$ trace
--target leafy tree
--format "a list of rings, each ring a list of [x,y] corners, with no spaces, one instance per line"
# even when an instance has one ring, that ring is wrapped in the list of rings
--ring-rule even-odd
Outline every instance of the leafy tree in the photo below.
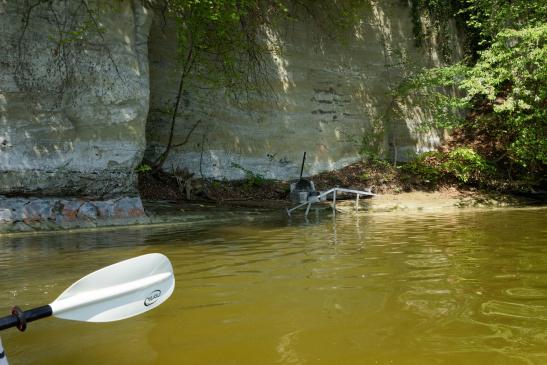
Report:
[[[468,34],[473,37],[474,44],[472,46],[477,50],[487,49],[495,40],[498,34],[505,29],[512,29],[516,30],[531,27],[536,27],[545,23],[547,14],[547,2],[540,0],[514,0],[510,1],[504,0],[459,0],[459,13],[465,17],[465,22],[467,26]]]
[[[425,70],[409,79],[399,89],[402,94],[414,94],[420,103],[429,105],[434,112],[434,125],[446,128],[464,127],[472,134],[488,135],[498,156],[488,156],[492,162],[505,162],[510,166],[520,166],[523,172],[536,173],[540,178],[547,164],[547,142],[546,138],[547,122],[547,3],[540,1],[467,0],[459,2],[458,14],[466,17],[468,34],[475,41],[470,50],[470,57],[455,65]]]

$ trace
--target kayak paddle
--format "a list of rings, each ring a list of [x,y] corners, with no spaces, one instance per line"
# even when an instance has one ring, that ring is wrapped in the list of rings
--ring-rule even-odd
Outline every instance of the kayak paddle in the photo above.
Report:
[[[0,331],[14,326],[23,332],[26,328],[27,323],[53,315],[58,318],[88,322],[106,322],[120,320],[143,313],[160,305],[172,294],[175,284],[172,266],[168,258],[160,253],[151,253],[116,263],[89,274],[73,284],[67,289],[53,302],[48,305],[24,311],[15,306],[12,311],[12,315],[0,318]]]

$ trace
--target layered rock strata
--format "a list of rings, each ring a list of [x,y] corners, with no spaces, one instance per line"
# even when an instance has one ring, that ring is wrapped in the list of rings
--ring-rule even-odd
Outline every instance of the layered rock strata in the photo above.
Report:
[[[52,1],[0,1],[0,141],[0,195],[10,196],[0,198],[0,226],[5,230],[25,230],[40,226],[57,225],[64,227],[93,226],[94,222],[137,223],[145,217],[137,190],[135,167],[141,162],[145,146],[145,125],[149,103],[148,36],[152,13],[138,0],[124,0],[115,2],[56,0]]]
[[[139,0],[128,0],[112,2],[55,0],[50,2],[0,1],[0,126],[0,194],[20,195],[24,194],[70,196],[86,195],[98,197],[136,194],[136,180],[135,167],[140,163],[145,147],[144,133],[149,101],[149,82],[147,46],[151,13]]]
[[[430,116],[426,109],[413,107],[407,101],[394,98],[393,93],[411,70],[441,63],[438,48],[433,42],[420,48],[416,46],[410,9],[407,3],[396,0],[372,1],[360,16],[360,21],[344,34],[331,34],[314,21],[303,16],[300,20],[287,22],[267,30],[265,42],[272,51],[268,56],[269,68],[264,76],[272,90],[264,95],[241,95],[236,101],[225,89],[209,86],[201,80],[187,80],[175,130],[174,144],[181,143],[191,131],[187,144],[173,150],[163,167],[167,170],[186,169],[197,176],[224,179],[240,179],[251,173],[268,178],[287,179],[298,177],[303,151],[308,155],[305,175],[340,168],[361,158],[361,151],[399,161],[436,147],[443,136],[441,131],[423,132],[416,127]],[[179,61],[174,57],[177,46],[172,25],[162,17],[155,17],[150,37],[151,105],[147,128],[148,158],[153,161],[164,149],[169,137],[171,117],[167,111],[173,108],[180,77]],[[444,48],[458,50],[457,43]]]

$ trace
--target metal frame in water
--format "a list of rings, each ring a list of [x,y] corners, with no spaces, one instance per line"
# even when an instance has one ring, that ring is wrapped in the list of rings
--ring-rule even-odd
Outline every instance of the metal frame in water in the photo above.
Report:
[[[305,213],[305,216],[307,216],[312,204],[315,203],[326,200],[327,196],[332,193],[333,199],[332,197],[333,205],[332,203],[333,214],[336,214],[336,200],[337,192],[349,193],[356,194],[356,200],[355,207],[358,211],[359,203],[359,199],[361,195],[370,196],[377,196],[369,191],[363,191],[336,187],[321,193],[317,195],[309,195],[306,202],[304,202],[290,209],[287,209],[287,213],[289,217],[293,211],[305,205],[307,205]]]

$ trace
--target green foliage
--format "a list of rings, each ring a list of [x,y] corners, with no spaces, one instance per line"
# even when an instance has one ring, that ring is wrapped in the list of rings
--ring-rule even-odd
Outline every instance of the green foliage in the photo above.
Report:
[[[430,151],[432,152],[427,152],[420,155],[403,166],[403,169],[407,172],[413,175],[417,176],[425,183],[434,185],[438,183],[442,172],[440,168],[440,161],[442,158],[442,153],[435,151]]]
[[[451,66],[429,69],[423,71],[413,76],[401,84],[396,93],[403,95],[412,94],[421,107],[425,107],[432,113],[433,119],[420,127],[423,129],[436,128],[453,128],[459,126],[464,120],[464,110],[472,105],[467,98],[462,98],[455,88],[464,79],[470,68],[462,64],[456,64]]]
[[[461,83],[462,89],[466,91],[468,100],[479,97],[483,97],[493,105],[493,112],[497,117],[497,122],[504,127],[505,132],[513,136],[508,147],[511,159],[525,167],[534,168],[541,164],[547,164],[547,146],[545,133],[547,126],[547,113],[546,109],[547,91],[547,23],[536,27],[528,27],[521,30],[506,29],[498,34],[490,49],[482,52],[479,62],[470,70],[468,78]]]
[[[359,180],[364,181],[362,182],[366,182],[368,181],[372,178],[371,177],[368,173],[364,172],[362,174],[358,176]]]
[[[326,34],[344,44],[349,39],[346,36],[348,32],[354,33],[355,29],[355,25],[362,21],[363,9],[371,9],[371,0],[346,0],[328,1],[306,0],[283,0],[282,2],[287,10],[286,16],[290,19],[298,19],[304,17],[308,17]]]
[[[382,135],[373,133],[374,132],[370,132],[364,134],[362,138],[360,151],[359,152],[362,157],[366,159],[372,159],[377,160],[380,158],[381,152],[380,148],[381,144],[380,142]]]
[[[257,0],[166,0],[166,7],[169,18],[175,21],[177,34],[179,59],[183,74],[192,76],[208,82],[211,86],[228,87],[248,86],[253,84],[245,82],[260,75],[256,72],[263,66],[264,61],[261,57],[263,47],[257,39],[262,35],[260,25],[264,23],[263,16],[265,12]]]
[[[468,0],[459,2],[462,4],[459,14],[464,16],[469,35],[473,38],[475,50],[487,49],[496,39],[499,33],[506,29],[512,29],[516,30],[520,29],[537,27],[545,23],[547,11],[547,3],[543,0]]]
[[[547,22],[547,3],[543,1],[515,1],[480,0],[466,2],[458,13],[466,16],[468,30],[477,37],[475,46],[477,58],[473,63],[468,60],[452,66],[424,70],[407,81],[398,89],[401,95],[413,94],[420,104],[428,106],[433,113],[433,126],[447,128],[465,127],[488,133],[489,138],[498,146],[500,156],[491,156],[498,160],[504,159],[510,166],[515,165],[534,173],[542,173],[547,163],[547,141],[545,133],[547,129]]]
[[[152,167],[149,165],[145,163],[140,164],[135,170],[138,173],[146,173],[152,171]]]
[[[443,61],[449,61],[452,50],[445,48],[451,44],[451,35],[449,29],[449,22],[454,19],[460,27],[465,29],[465,37],[468,55],[472,56],[468,59],[476,61],[479,52],[488,48],[494,41],[499,32],[505,29],[522,29],[526,27],[535,27],[545,23],[547,11],[547,3],[543,0],[414,0],[410,1],[413,30],[417,45],[422,45],[427,38],[434,38],[435,42],[440,48]]]
[[[297,19],[301,17],[312,17],[320,27],[326,27],[329,34],[333,36],[351,28],[355,23],[359,15],[359,10],[370,3],[366,0],[320,1],[306,0],[165,0],[164,4],[158,7],[160,11],[166,11],[169,18],[176,22],[179,58],[183,72],[214,87],[223,87],[237,95],[242,91],[251,91],[260,92],[267,90],[268,80],[269,55],[282,53],[281,45],[272,40],[272,25],[279,21]]]
[[[423,46],[428,40],[430,44],[435,44],[440,51],[441,60],[445,62],[450,62],[454,51],[452,47],[456,42],[451,31],[449,26],[450,20],[455,19],[461,22],[461,16],[458,16],[462,8],[464,1],[456,0],[413,0],[409,2],[411,7],[411,17],[413,24],[413,31],[415,40],[417,46]]]
[[[442,180],[449,180],[454,179],[461,183],[484,183],[494,172],[493,168],[484,158],[471,148],[465,147],[459,147],[448,152],[433,151],[422,154],[402,167],[405,171],[420,178],[423,182],[428,183],[433,185],[437,184]]]
[[[258,187],[265,185],[267,181],[264,177],[263,175],[259,174],[247,169],[236,163],[232,163],[231,166],[240,170],[245,173],[245,185],[247,188]]]
[[[211,188],[214,190],[220,189],[222,186],[221,182],[217,180],[213,180],[212,182],[211,180]]]
[[[485,159],[472,149],[465,147],[460,147],[453,150],[448,153],[444,162],[440,166],[440,170],[444,173],[452,175],[459,181],[463,183],[467,183],[471,180],[478,182],[482,181],[487,176],[492,172],[492,167],[487,163]]]

